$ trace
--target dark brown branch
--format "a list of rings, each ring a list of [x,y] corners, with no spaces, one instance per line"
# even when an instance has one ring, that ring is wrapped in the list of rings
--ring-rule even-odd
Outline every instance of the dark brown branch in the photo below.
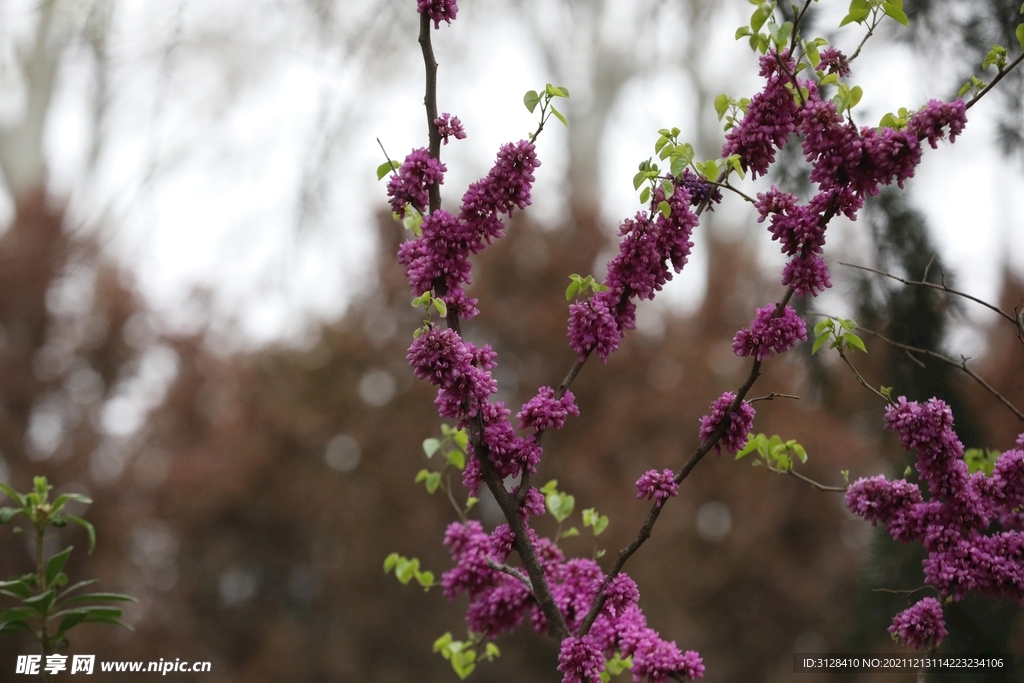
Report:
[[[995,312],[1010,322],[1016,327],[1018,327],[1016,318],[995,306],[983,300],[963,292],[950,288],[943,283],[935,283],[924,281],[911,281],[897,276],[890,273],[865,266],[843,262],[839,262],[840,265],[878,274],[892,279],[907,285],[919,286],[931,288],[968,299],[977,303]]]
[[[763,401],[771,401],[777,398],[783,398],[795,400],[800,400],[799,396],[789,394],[773,392],[773,393],[764,396],[748,399],[748,403],[753,403]]]
[[[503,564],[497,562],[488,557],[487,562],[488,567],[492,569],[508,575],[518,580],[533,594],[533,586],[529,580],[519,569]]]
[[[865,328],[859,328],[864,332],[871,335],[896,348],[904,350],[911,359],[923,366],[921,362],[911,354],[918,353],[934,358],[947,364],[960,369],[977,382],[1007,407],[1019,420],[1024,421],[1024,414],[1006,398],[990,385],[980,376],[967,366],[969,358],[962,356],[960,363],[940,353],[894,341],[875,331]]]
[[[429,140],[429,153],[432,158],[440,160],[441,136],[435,121],[438,117],[437,98],[437,64],[432,48],[430,19],[427,13],[421,13],[420,18],[420,31],[418,40],[422,51],[426,74],[426,86],[424,102],[428,122]],[[435,183],[428,186],[430,213],[440,208],[441,202],[439,185]]]

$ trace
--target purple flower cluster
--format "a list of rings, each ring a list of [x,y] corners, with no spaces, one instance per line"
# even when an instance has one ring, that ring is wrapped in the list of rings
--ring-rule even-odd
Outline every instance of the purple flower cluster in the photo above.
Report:
[[[929,648],[940,643],[948,633],[945,626],[941,605],[935,598],[929,597],[923,599],[906,610],[897,614],[888,630],[892,634],[897,637],[903,646],[918,649]]]
[[[793,308],[786,305],[781,316],[775,317],[776,306],[770,305],[758,309],[755,318],[748,328],[740,329],[734,337],[732,347],[737,356],[753,356],[758,362],[772,355],[787,353],[798,341],[807,341],[806,325]]]
[[[462,122],[457,116],[453,117],[448,113],[444,113],[433,121],[437,128],[444,144],[447,145],[450,137],[457,139],[465,139],[466,135]]]
[[[660,473],[654,468],[645,473],[637,480],[636,485],[638,492],[636,497],[640,499],[644,498],[656,500],[656,504],[659,508],[667,498],[677,496],[679,491],[679,485],[674,479],[674,472],[670,469],[665,469]]]
[[[605,589],[606,600],[588,635],[562,640],[558,668],[564,675],[563,681],[579,681],[585,676],[593,678],[603,669],[604,660],[618,651],[625,657],[632,656],[634,680],[660,682],[678,674],[695,680],[703,675],[704,667],[698,654],[691,651],[681,653],[674,642],[664,642],[648,624],[638,605],[639,595],[635,581],[621,573],[608,580]],[[443,574],[441,583],[446,597],[452,600],[465,592],[471,601],[465,618],[470,629],[493,637],[516,628],[529,612],[532,626],[540,633],[547,632],[547,621],[532,595],[520,581],[494,568],[494,564],[505,562],[515,537],[505,524],[487,535],[479,521],[472,520],[465,523],[452,523],[446,531],[444,543],[449,549],[455,566]],[[547,538],[539,538],[531,528],[529,533],[555,601],[571,632],[577,632],[606,579],[598,564],[590,559],[578,558],[567,560],[561,550]]]
[[[836,74],[843,78],[848,77],[851,73],[849,61],[845,55],[835,47],[831,46],[820,52],[820,61],[817,69],[826,71],[830,74]]]
[[[547,386],[539,388],[537,395],[524,404],[517,417],[520,421],[521,427],[541,431],[551,428],[558,429],[562,428],[569,414],[579,417],[579,410],[574,401],[574,396],[572,392],[567,390],[560,399],[556,399],[554,390]]]
[[[406,205],[410,205],[421,213],[425,211],[429,203],[428,186],[443,183],[446,166],[432,157],[424,147],[412,151],[406,158],[396,174],[390,178],[387,188],[387,193],[390,198],[389,202],[393,212],[399,215],[404,215]]]
[[[450,24],[456,17],[458,9],[456,0],[417,0],[417,9],[420,14],[427,14],[430,19],[434,21],[435,29],[439,28],[440,21],[444,21]]]
[[[693,245],[690,238],[699,218],[691,211],[691,196],[684,185],[677,185],[669,198],[659,186],[652,197],[652,204],[668,203],[671,211],[667,217],[659,211],[652,215],[640,211],[634,219],[627,219],[621,224],[619,253],[609,262],[606,282],[607,290],[599,292],[584,302],[570,305],[569,338],[571,347],[582,361],[595,350],[603,363],[616,350],[626,330],[635,329],[636,310],[632,298],[653,299],[658,290],[686,265]]]
[[[770,52],[761,58],[761,75],[768,80],[763,90],[753,97],[743,120],[728,134],[722,155],[739,154],[745,169],[749,168],[754,176],[763,175],[775,158],[775,153],[794,130],[803,137],[803,154],[813,167],[808,178],[818,186],[818,194],[805,205],[799,205],[795,196],[775,189],[757,196],[761,223],[771,215],[770,228],[774,239],[781,242],[783,252],[792,257],[783,272],[782,284],[794,287],[797,294],[813,296],[831,286],[828,270],[820,256],[825,240],[825,230],[832,217],[840,213],[854,221],[866,198],[879,194],[882,185],[897,184],[902,187],[921,161],[921,140],[927,139],[933,148],[947,133],[951,142],[961,133],[966,122],[964,101],[945,103],[933,100],[909,119],[905,129],[858,127],[841,116],[832,100],[822,100],[814,82],[800,79],[795,80],[807,93],[800,103],[793,96],[795,66],[786,51],[780,54]],[[822,51],[819,68],[846,77],[850,73],[849,62],[841,52],[831,47]]]
[[[688,168],[683,170],[682,179],[682,183],[689,194],[691,206],[698,206],[703,202],[707,201],[706,211],[713,211],[714,205],[720,203],[723,198],[721,191],[718,186],[712,184],[692,172]]]
[[[726,392],[713,403],[711,413],[702,417],[699,437],[703,443],[707,441],[728,415],[729,423],[725,435],[713,446],[720,455],[723,445],[729,453],[735,454],[744,447],[751,429],[756,412],[752,405],[746,401],[742,401],[735,412],[729,415],[728,410],[737,397],[733,392]]]
[[[588,635],[581,638],[573,636],[562,641],[558,658],[559,662],[557,669],[563,673],[563,683],[580,683],[585,678],[592,680],[604,670],[604,659],[593,637]]]
[[[766,174],[770,165],[774,163],[776,150],[784,146],[790,133],[796,130],[799,106],[786,84],[791,84],[796,65],[787,51],[780,53],[770,52],[760,58],[760,75],[767,79],[766,87],[751,99],[745,116],[736,127],[729,131],[722,152],[724,158],[738,153],[743,168],[750,171],[753,177]],[[810,81],[801,81],[801,85],[806,86]]]
[[[534,178],[533,171],[540,163],[536,158],[534,145],[526,141],[502,146],[492,168],[486,177],[470,186],[464,196],[459,217],[439,209],[423,218],[421,235],[402,244],[399,251],[399,260],[405,267],[412,291],[417,295],[440,287],[444,288],[444,299],[449,309],[468,319],[477,313],[476,300],[467,296],[463,287],[471,282],[470,255],[480,252],[485,246],[503,235],[504,227],[499,215],[512,215],[514,208],[524,209],[530,202],[530,192]],[[422,213],[427,204],[427,185],[443,182],[444,165],[429,157],[426,150],[414,150],[389,184],[388,192],[392,197],[392,208],[400,213],[409,202]],[[452,120],[453,129],[459,119]]]
[[[940,594],[958,600],[971,590],[995,598],[1005,597],[1024,602],[1024,537],[1018,526],[1020,506],[1024,503],[1024,449],[1007,450],[998,460],[990,477],[979,471],[971,476],[963,459],[963,447],[953,430],[953,420],[949,406],[935,397],[922,404],[901,398],[886,411],[886,425],[898,433],[904,448],[917,450],[917,469],[931,496],[926,501],[918,485],[901,479],[891,481],[880,475],[854,482],[846,493],[847,506],[855,513],[869,521],[885,525],[892,537],[899,542],[921,541],[928,553],[923,565],[926,582],[939,590]],[[894,628],[908,621],[898,618]],[[991,529],[992,522],[1000,522],[1000,528]]]

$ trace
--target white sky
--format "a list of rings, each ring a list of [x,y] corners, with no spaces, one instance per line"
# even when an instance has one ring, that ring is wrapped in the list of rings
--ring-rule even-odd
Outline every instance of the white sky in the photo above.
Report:
[[[94,84],[85,56],[65,67],[47,138],[55,186],[70,197],[73,213],[84,225],[101,226],[106,244],[131,271],[155,308],[189,325],[188,295],[197,285],[213,290],[218,327],[235,320],[239,344],[279,339],[301,341],[311,317],[336,317],[373,275],[373,212],[385,206],[385,187],[372,174],[383,158],[375,140],[378,136],[394,159],[425,143],[421,64],[412,24],[404,41],[386,48],[399,76],[371,83],[359,80],[360,62],[318,49],[307,27],[288,18],[276,2],[247,3],[253,11],[240,11],[241,3],[157,3],[136,0],[120,4],[110,42],[114,66],[106,152],[93,176],[85,173],[90,118],[86,100]],[[984,298],[994,298],[1003,258],[1024,269],[1024,181],[1018,167],[1006,164],[992,149],[992,99],[972,109],[967,131],[957,144],[927,151],[910,192],[931,221],[947,262],[956,265],[960,286]],[[439,107],[462,118],[470,138],[443,148],[449,171],[444,190],[454,201],[468,183],[484,174],[501,143],[522,138],[535,121],[521,104],[522,93],[549,80],[523,26],[465,4],[457,23],[434,34],[440,69]],[[630,180],[639,160],[649,156],[657,127],[693,126],[682,75],[670,69],[627,86],[603,144],[602,209],[611,226],[639,208]],[[875,40],[856,64],[855,79],[866,91],[857,112],[859,123],[875,123],[884,111],[919,106],[946,86],[945,75],[898,47]],[[734,13],[720,22],[729,29],[713,41],[723,79],[733,96],[752,95],[757,85],[748,48],[730,36],[751,6],[736,0]],[[534,208],[541,219],[555,221],[561,212],[560,184],[565,165],[565,137],[557,123],[542,136]],[[299,198],[304,176],[326,147],[332,151],[321,211],[298,233]],[[668,296],[669,305],[690,306],[703,278],[700,257]],[[732,222],[754,223],[753,210],[727,196],[738,209],[720,212]],[[837,247],[861,242],[855,232],[829,240],[833,260]],[[855,29],[840,34],[839,47],[850,49],[861,34]],[[323,136],[339,119],[346,122],[329,141]],[[8,20],[23,3],[12,3],[0,19]],[[183,41],[168,51],[169,36],[178,34]],[[763,231],[766,254],[777,251]]]

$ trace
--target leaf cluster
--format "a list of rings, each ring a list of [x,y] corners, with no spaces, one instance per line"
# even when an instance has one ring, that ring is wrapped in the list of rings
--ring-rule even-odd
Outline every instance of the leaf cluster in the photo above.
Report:
[[[816,353],[825,344],[831,342],[829,348],[838,350],[841,356],[847,348],[855,348],[867,354],[863,340],[854,332],[858,326],[855,321],[848,319],[828,318],[816,324],[814,328],[815,341],[812,347],[812,354]]]
[[[736,454],[736,461],[752,453],[756,452],[761,459],[752,461],[754,466],[762,466],[773,472],[787,472],[793,469],[794,461],[798,460],[802,463],[806,463],[808,458],[806,451],[803,446],[794,439],[783,441],[777,434],[770,437],[763,433],[755,435],[750,433],[745,447]]]
[[[43,540],[49,528],[61,528],[71,522],[83,527],[87,533],[89,554],[94,550],[96,537],[94,526],[83,518],[65,513],[65,505],[71,501],[90,504],[92,500],[83,495],[73,493],[63,494],[50,501],[49,493],[53,488],[44,477],[35,477],[32,492],[21,494],[5,484],[0,484],[0,489],[18,507],[0,507],[0,523],[8,524],[18,517],[26,517],[35,529],[37,571],[0,583],[0,594],[17,601],[19,605],[4,610],[0,615],[0,635],[10,635],[24,631],[32,633],[41,643],[46,654],[68,646],[67,632],[75,626],[85,623],[102,623],[132,628],[122,621],[123,611],[108,604],[136,600],[128,595],[102,592],[75,594],[78,590],[94,584],[95,580],[80,581],[68,587],[69,577],[64,570],[74,546],[69,546],[48,558],[43,553]],[[20,527],[15,532],[24,532]]]
[[[464,680],[472,673],[478,661],[492,661],[500,656],[500,649],[492,642],[485,642],[486,634],[482,634],[470,632],[466,641],[455,640],[449,631],[434,641],[433,651],[440,654],[451,663],[453,669],[460,679]],[[483,651],[479,650],[483,644]]]

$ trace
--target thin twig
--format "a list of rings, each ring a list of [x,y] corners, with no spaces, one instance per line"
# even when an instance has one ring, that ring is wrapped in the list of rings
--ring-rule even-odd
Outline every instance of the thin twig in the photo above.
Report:
[[[798,36],[798,31],[800,23],[804,15],[807,11],[812,1],[813,0],[806,0],[806,1],[802,9],[795,15],[789,48],[791,56],[794,52]]]
[[[463,510],[460,505],[456,501],[452,493],[451,478],[451,472],[449,471],[446,476],[446,482],[443,487],[448,498],[463,524],[467,523],[467,519]]]
[[[418,40],[422,52],[426,75],[426,82],[424,102],[428,124],[429,144],[429,154],[433,159],[440,160],[441,136],[435,121],[438,117],[437,98],[437,70],[438,66],[432,48],[430,19],[428,13],[424,12],[420,16],[420,30]],[[430,212],[432,213],[440,208],[441,202],[439,183],[433,183],[428,186]]]
[[[706,180],[709,184],[732,191],[741,197],[746,201],[753,204],[756,204],[756,200],[729,183]]]
[[[840,358],[844,361],[854,374],[855,377],[860,384],[879,397],[888,404],[894,404],[891,398],[886,396],[872,386],[867,383],[846,355],[845,351],[838,349]]]
[[[887,277],[907,285],[927,287],[965,298],[975,302],[995,312],[1013,324],[1017,328],[1017,322],[1014,316],[1012,316],[999,308],[983,300],[966,293],[951,288],[942,283],[935,283],[924,281],[913,281],[905,279],[884,271],[860,265],[842,262],[837,262],[841,265],[873,273]]]
[[[391,169],[391,173],[394,175],[397,175],[396,162],[392,160],[386,151],[378,136],[376,139]]]
[[[799,396],[788,394],[774,392],[769,395],[753,398],[747,400],[748,403],[753,403],[761,401],[771,401],[777,398],[783,398],[796,400],[800,400]]]
[[[880,21],[876,14],[872,18],[872,24],[869,28],[868,32],[864,37],[856,49],[852,56],[848,59],[848,63],[852,63],[859,55],[862,49],[877,27]]]
[[[1024,414],[1017,407],[990,385],[981,377],[966,365],[970,358],[962,356],[960,363],[940,353],[894,341],[875,331],[865,328],[857,328],[862,331],[873,336],[894,347],[904,350],[910,358],[923,367],[922,363],[910,354],[919,353],[934,358],[947,364],[960,369],[977,382],[1007,407],[1020,420],[1024,421]]]
[[[983,89],[971,100],[965,105],[965,109],[969,109],[986,94],[1007,74],[1024,60],[1024,51],[1011,64],[1002,71]]]
[[[788,474],[801,480],[818,490],[826,492],[837,492],[844,493],[847,491],[847,487],[835,487],[822,484],[791,469],[783,471],[774,469],[771,471]]]
[[[524,575],[517,568],[496,562],[496,561],[489,557],[487,559],[487,566],[492,569],[508,575],[518,580],[533,594],[533,587],[528,577]]]

